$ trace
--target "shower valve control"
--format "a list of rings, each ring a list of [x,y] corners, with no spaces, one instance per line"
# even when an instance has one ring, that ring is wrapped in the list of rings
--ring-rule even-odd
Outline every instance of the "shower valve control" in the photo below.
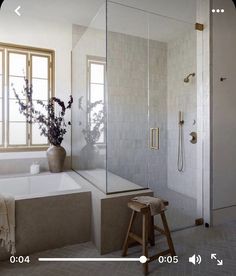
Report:
[[[196,144],[197,142],[197,133],[195,132],[191,132],[190,135],[192,137],[190,141],[192,144]]]

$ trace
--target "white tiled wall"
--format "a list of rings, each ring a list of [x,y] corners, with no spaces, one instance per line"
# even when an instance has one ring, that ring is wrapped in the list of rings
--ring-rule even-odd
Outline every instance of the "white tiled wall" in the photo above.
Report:
[[[150,41],[149,58],[150,56],[149,63],[149,128],[159,128],[160,133],[159,150],[149,150],[148,158],[149,160],[149,169],[148,173],[149,177],[149,186],[156,194],[160,194],[160,190],[167,186],[167,44],[156,41]]]
[[[107,163],[109,171],[129,180],[143,187],[149,186],[153,188],[166,185],[167,152],[166,151],[166,121],[167,117],[166,98],[166,84],[167,70],[166,58],[167,48],[165,43],[154,41],[149,41],[146,39],[119,33],[109,32],[108,37],[107,77],[108,81],[108,118]],[[161,147],[160,151],[153,152],[149,148],[149,127],[160,127],[161,131],[160,141]],[[109,178],[108,180],[108,190],[109,188]]]
[[[108,167],[109,171],[145,187],[147,185],[157,193],[164,187],[196,199],[197,195],[197,145],[189,143],[192,136],[188,135],[193,131],[197,131],[197,93],[196,76],[190,79],[190,83],[184,83],[184,78],[191,73],[197,74],[196,62],[197,58],[196,47],[197,37],[195,29],[168,43],[153,41],[149,42],[145,39],[123,34],[113,33],[108,33],[108,138],[107,143]],[[178,111],[184,111],[184,172],[180,173],[177,169],[178,134]],[[149,127],[160,127],[160,151],[151,151],[148,146]]]
[[[196,184],[197,150],[196,144],[189,143],[191,138],[190,133],[193,131],[197,131],[197,100],[196,77],[190,77],[189,83],[184,83],[184,78],[191,73],[196,73],[196,31],[192,30],[180,37],[176,40],[168,43],[167,60],[167,82],[168,86],[167,95],[167,101],[168,117],[167,124],[168,132],[167,136],[168,166],[168,187],[173,190],[194,198],[196,198]],[[184,171],[180,173],[177,169],[178,145],[179,128],[178,121],[179,111],[183,111],[184,126],[183,124],[184,141],[183,145],[184,151]]]

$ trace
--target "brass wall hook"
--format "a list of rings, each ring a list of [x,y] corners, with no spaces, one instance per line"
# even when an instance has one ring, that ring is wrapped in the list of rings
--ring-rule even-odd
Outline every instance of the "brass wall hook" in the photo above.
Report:
[[[222,82],[228,79],[225,77],[221,77],[220,80]]]

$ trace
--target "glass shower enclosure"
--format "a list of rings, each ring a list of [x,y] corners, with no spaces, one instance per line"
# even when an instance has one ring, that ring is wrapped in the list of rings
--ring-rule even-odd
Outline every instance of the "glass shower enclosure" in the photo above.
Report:
[[[105,1],[89,26],[73,26],[72,74],[72,87],[74,102],[72,113],[72,168],[83,177],[89,181],[105,194],[109,194],[147,189],[152,189],[154,194],[169,200],[170,205],[169,212],[171,228],[181,228],[193,225],[197,216],[197,149],[195,144],[191,143],[189,134],[197,131],[197,86],[196,82],[197,36],[193,22],[186,22],[110,1]],[[183,170],[179,170],[178,161],[183,163]],[[188,82],[183,81],[192,72]],[[180,124],[179,113],[184,123]]]

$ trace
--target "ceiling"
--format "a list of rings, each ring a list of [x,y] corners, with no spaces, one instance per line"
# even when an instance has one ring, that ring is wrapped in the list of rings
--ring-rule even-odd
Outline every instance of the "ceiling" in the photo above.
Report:
[[[22,16],[28,16],[36,18],[45,19],[56,21],[65,22],[82,25],[88,25],[89,23],[96,14],[100,7],[104,2],[104,0],[42,0],[5,0],[2,6],[1,12],[10,12],[14,14],[14,10],[19,6],[21,6],[20,13],[21,11]]]
[[[2,11],[14,12],[14,11],[20,4],[22,16],[27,16],[38,17],[46,19],[61,21],[65,21],[76,24],[84,25],[88,25],[95,15],[105,0],[52,0],[54,1],[46,0],[5,0],[2,7]],[[196,5],[196,0],[115,0],[115,2],[135,7],[167,16],[193,23],[195,21]]]
[[[107,25],[109,31],[119,32],[141,37],[154,39],[160,41],[167,42],[177,37],[182,33],[192,28],[196,17],[196,0],[113,0],[121,4],[108,3]],[[22,17],[30,17],[59,22],[67,22],[67,23],[87,26],[89,25],[101,29],[105,29],[106,24],[105,20],[106,16],[105,11],[105,0],[55,0],[51,1],[47,0],[5,0],[0,13],[4,12],[11,13],[15,16],[14,11],[20,4]],[[150,13],[143,12],[142,10],[149,11]],[[162,16],[155,15],[160,13]],[[129,7],[136,7],[137,9]]]
[[[123,4],[138,8],[147,11],[170,17],[181,20],[191,23],[194,23],[196,19],[196,0],[114,0],[114,2]]]
[[[113,4],[109,4],[108,9],[107,21],[108,31],[123,33],[131,35],[164,42],[168,42],[177,38],[182,34],[190,30],[194,30],[194,23],[187,23],[186,22],[163,16],[161,16],[151,13],[147,13],[136,9],[125,7],[121,5]],[[97,16],[96,21],[92,26],[99,25],[99,17],[100,19],[104,16]],[[104,25],[104,21],[101,20],[101,26]]]

